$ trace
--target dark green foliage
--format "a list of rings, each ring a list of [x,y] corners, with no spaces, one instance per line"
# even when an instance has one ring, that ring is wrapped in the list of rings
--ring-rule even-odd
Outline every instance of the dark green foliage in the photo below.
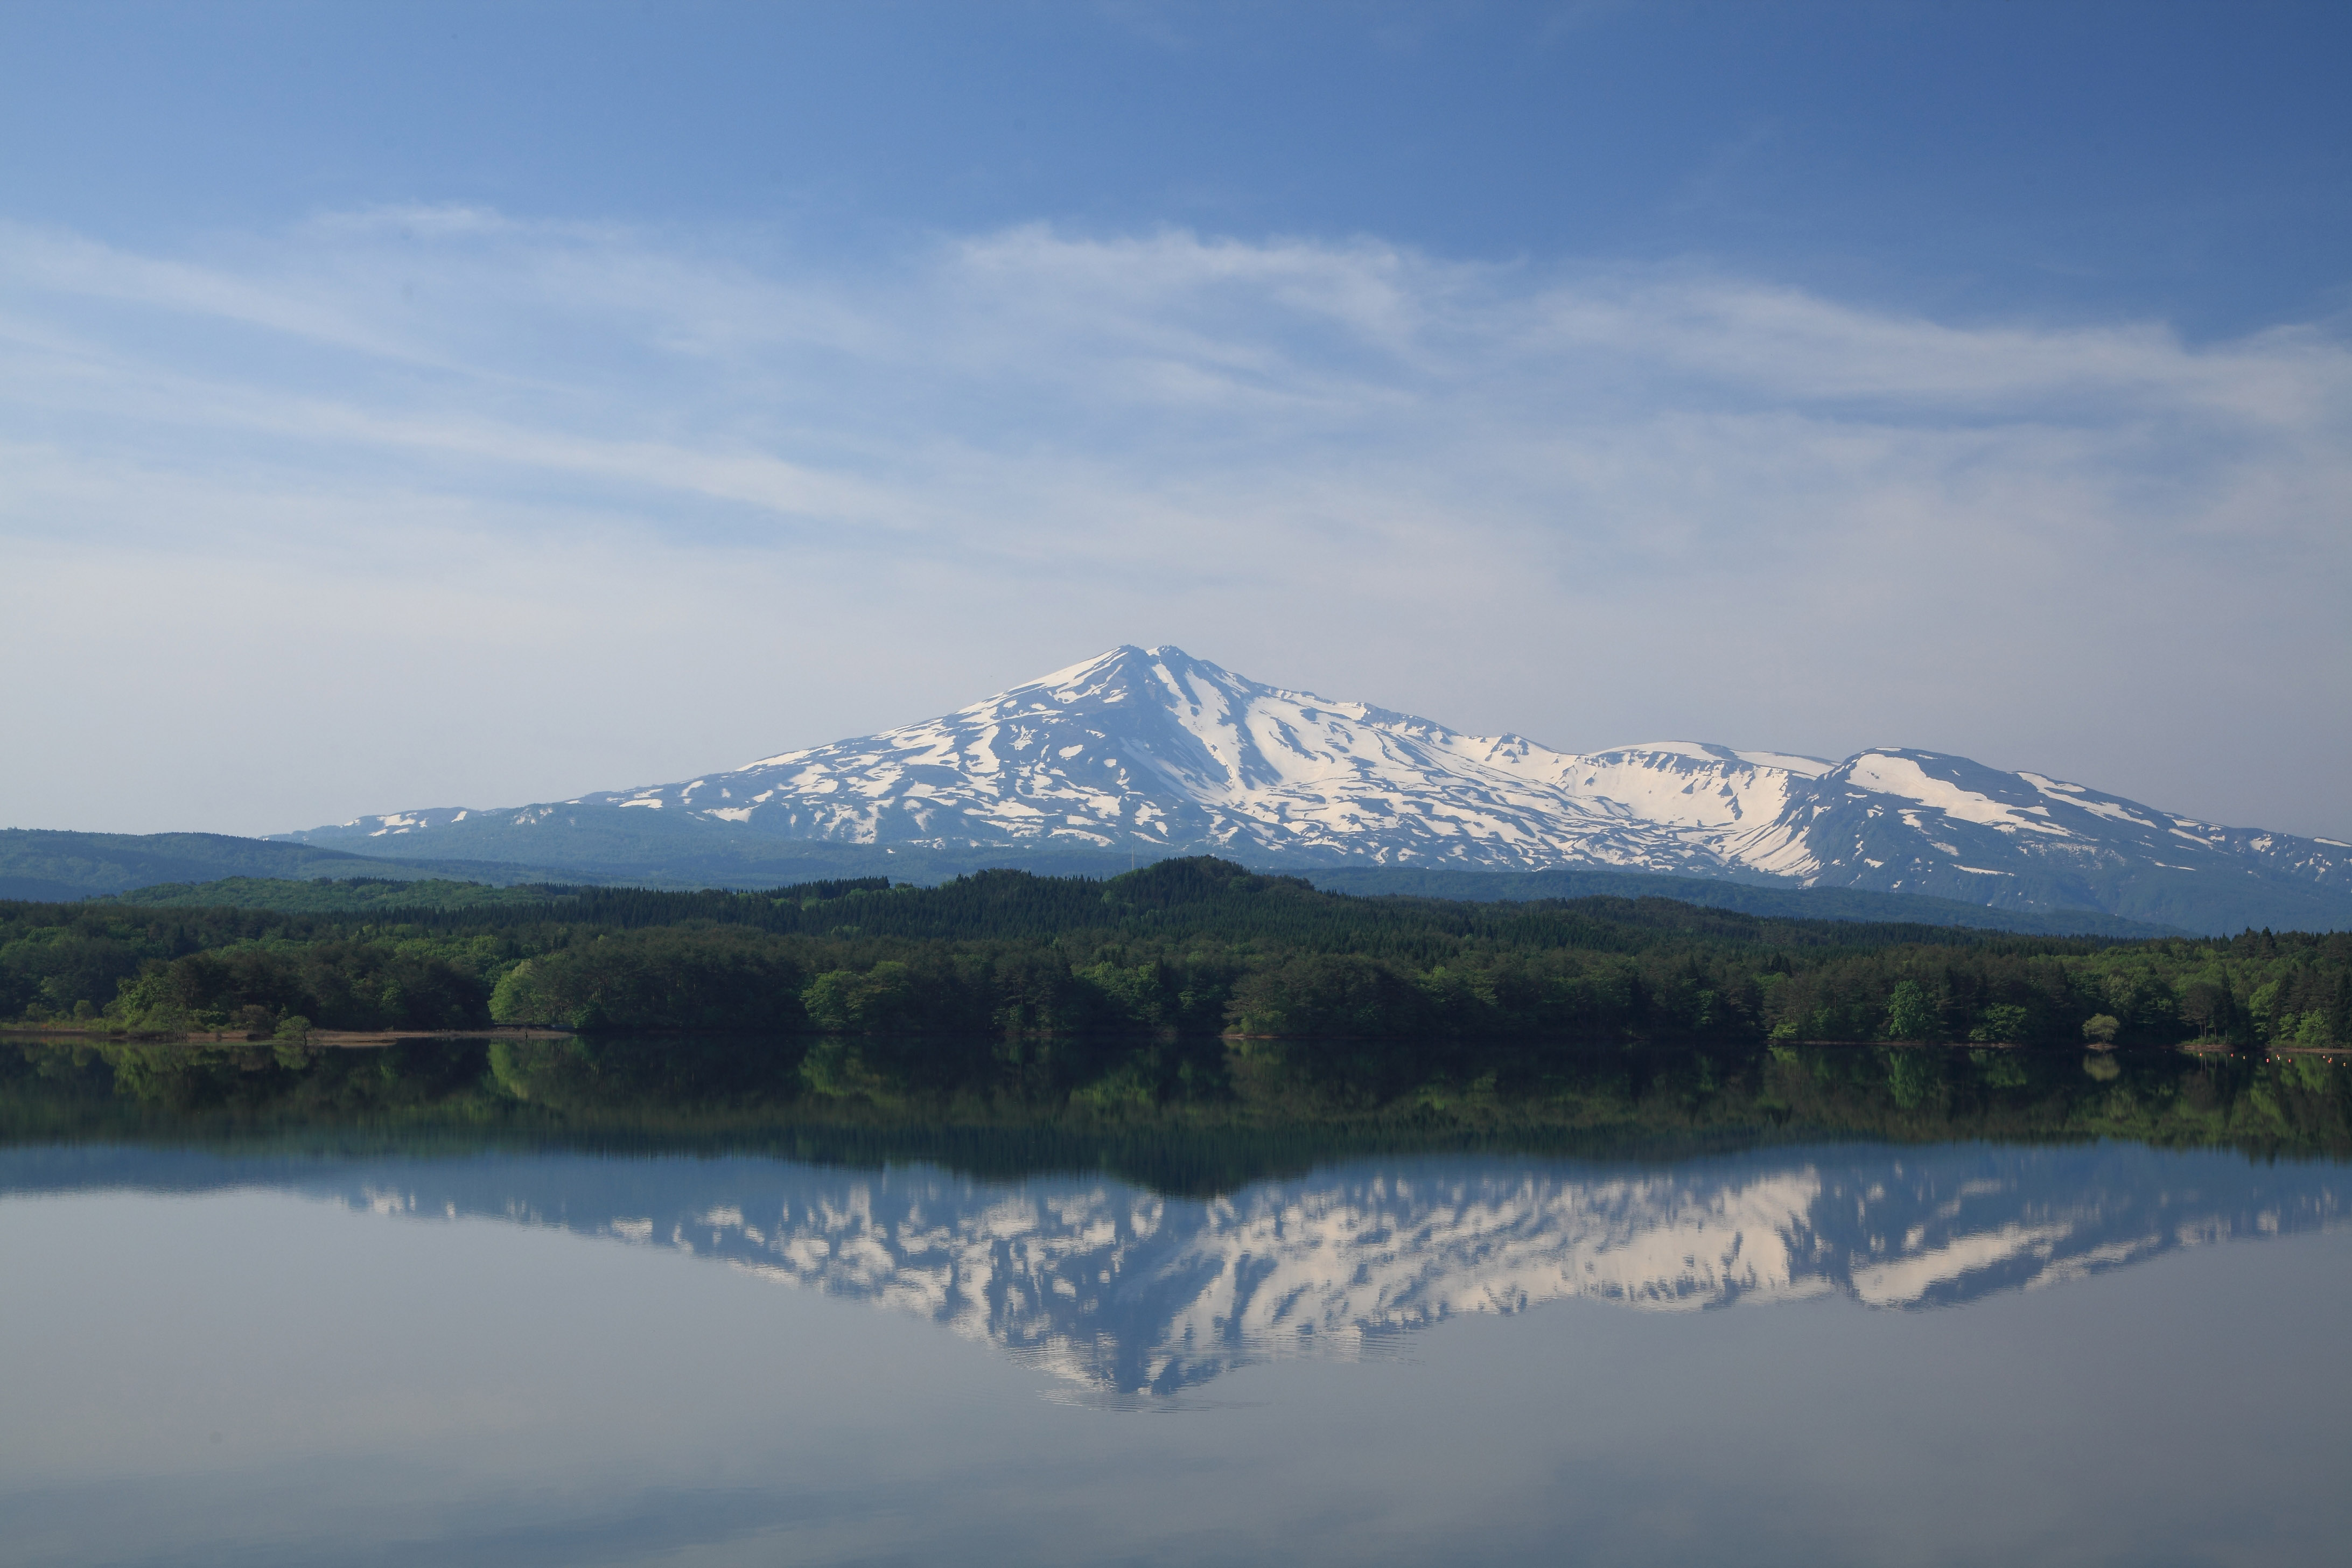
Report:
[[[1478,997],[1447,993],[1452,988],[1423,990],[1412,972],[1360,954],[1298,953],[1251,973],[1235,993],[1229,1015],[1238,1032],[1273,1036],[1376,1037],[1422,1036],[1437,1025],[1443,1003],[1452,1001],[1456,1011],[1475,1007]]]
[[[751,931],[702,928],[595,933],[527,960],[503,977],[490,1003],[500,1023],[555,1023],[591,1031],[615,1027],[680,1032],[797,1032],[804,1022],[799,994],[807,976],[782,943]],[[508,1003],[528,986],[532,999]]]
[[[194,952],[166,963],[151,961],[137,978],[124,981],[109,1010],[131,1030],[229,1029],[271,1034],[282,1020],[299,1015],[320,1027],[334,1029],[465,1029],[488,1023],[487,995],[478,974],[445,958],[376,942],[328,940],[291,949],[252,944]]]
[[[1453,1041],[1513,1042],[1523,1057],[1543,1041],[1950,1041],[2081,1047],[2092,1019],[2126,1048],[2200,1039],[2246,1047],[2352,1044],[2352,936],[2249,932],[2232,940],[2050,938],[1957,928],[1781,920],[1646,897],[1490,903],[1340,896],[1213,859],[1168,860],[1107,882],[990,870],[928,889],[848,879],[755,893],[590,888],[506,889],[496,902],[325,911],[0,904],[0,1018],[108,1021],[128,1031],[220,1030],[268,1036],[295,1016],[322,1029],[467,1029],[498,1020],[588,1030],[856,1036],[892,1041],[840,1054],[843,1084],[1085,1083],[1101,1063],[1073,1040],[1121,1040],[1114,1071],[1159,1086],[1222,1068],[1185,1043],[1234,1035],[1406,1041],[1408,1052],[1362,1059],[1380,1080],[1446,1071]],[[950,1037],[1000,1041],[973,1060],[908,1041]]]

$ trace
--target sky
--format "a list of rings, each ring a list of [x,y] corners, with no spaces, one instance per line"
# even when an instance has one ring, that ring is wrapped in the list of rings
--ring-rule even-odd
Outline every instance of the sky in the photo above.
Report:
[[[2352,838],[2352,94],[2340,90],[2352,16],[2342,5],[1975,5],[511,4],[0,6],[0,823],[2,826],[271,833],[420,805],[506,805],[673,779],[939,714],[1119,644],[1173,644],[1255,679],[1576,750],[1675,738],[1822,755],[1905,744],[2049,773],[2211,821]]]

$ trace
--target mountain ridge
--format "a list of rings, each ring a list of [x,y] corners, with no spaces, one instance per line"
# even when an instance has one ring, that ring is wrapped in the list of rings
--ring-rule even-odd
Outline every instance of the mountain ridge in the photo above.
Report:
[[[1418,715],[1255,682],[1174,647],[1121,647],[938,718],[656,785],[487,811],[467,807],[402,811],[278,837],[279,841],[443,862],[478,858],[557,869],[587,862],[657,865],[664,856],[780,841],[892,851],[1160,856],[1206,852],[1282,868],[1354,866],[1495,871],[1588,868],[1914,894],[1996,909],[2086,910],[2190,930],[2352,927],[2352,845],[2206,823],[2034,772],[2005,773],[1950,753],[1885,746],[1837,761],[1683,741],[1563,753],[1517,734],[1474,737]]]

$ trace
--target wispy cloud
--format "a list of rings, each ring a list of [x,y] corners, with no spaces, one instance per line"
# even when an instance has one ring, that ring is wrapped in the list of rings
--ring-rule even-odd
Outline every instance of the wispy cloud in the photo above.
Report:
[[[1176,640],[1251,673],[1580,746],[1677,732],[1817,752],[1899,741],[2044,767],[2211,816],[2337,832],[2351,680],[2343,605],[2352,585],[2352,352],[2325,322],[2192,347],[2158,323],[1938,322],[1695,268],[1450,262],[1387,245],[1017,229],[940,239],[856,273],[808,267],[775,238],[531,222],[481,209],[415,207],[320,216],[294,229],[143,256],[55,230],[0,230],[0,533],[10,655],[44,679],[15,683],[5,719],[121,762],[165,744],[190,761],[172,798],[119,767],[93,780],[10,780],[0,811],[15,820],[260,828],[438,800],[490,804],[653,778],[915,717],[1120,640]],[[230,734],[302,736],[259,784]],[[337,653],[297,678],[256,621]],[[530,746],[498,746],[484,705],[530,711]]]

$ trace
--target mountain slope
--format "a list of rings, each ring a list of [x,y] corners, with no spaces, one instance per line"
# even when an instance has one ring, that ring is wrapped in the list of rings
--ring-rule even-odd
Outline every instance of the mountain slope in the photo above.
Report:
[[[1515,736],[1473,737],[1409,714],[1255,683],[1171,647],[1122,647],[934,720],[671,784],[488,812],[457,808],[397,813],[287,837],[352,853],[498,860],[563,869],[773,859],[856,847],[922,859],[977,851],[1049,857],[1215,852],[1260,865],[1530,871],[1570,866],[1923,895],[1998,909],[2090,910],[2202,931],[2264,924],[2326,930],[2352,924],[2352,846],[2199,823],[2072,784],[1919,750],[1875,749],[1841,762],[1675,742],[1576,755]]]

